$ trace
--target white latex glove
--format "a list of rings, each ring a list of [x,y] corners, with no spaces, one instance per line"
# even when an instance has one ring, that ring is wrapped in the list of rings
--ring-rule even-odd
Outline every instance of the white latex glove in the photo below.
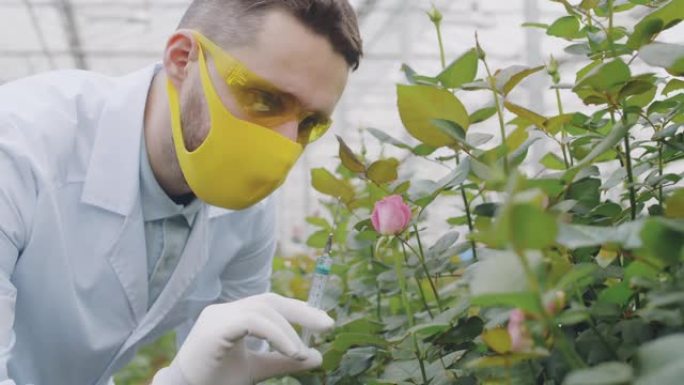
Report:
[[[248,385],[272,377],[310,369],[320,366],[323,358],[319,352],[304,345],[290,323],[296,323],[317,332],[331,329],[335,322],[323,311],[309,306],[304,302],[270,293],[245,298],[229,303],[210,305],[203,310],[172,363],[170,369],[177,369],[190,385]],[[245,336],[252,336],[267,341],[276,352],[256,352],[248,350],[245,345]]]

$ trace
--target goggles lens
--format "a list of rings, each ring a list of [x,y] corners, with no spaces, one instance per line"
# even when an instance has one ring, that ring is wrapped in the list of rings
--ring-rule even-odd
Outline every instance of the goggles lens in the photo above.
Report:
[[[279,90],[274,86],[249,70],[244,65],[199,32],[194,31],[194,36],[213,59],[217,70],[226,83],[232,95],[249,120],[257,124],[267,127],[274,127],[297,118],[298,124],[298,136],[297,140],[300,144],[305,145],[318,139],[328,130],[332,123],[331,119],[323,113],[305,111],[298,100],[293,96]]]

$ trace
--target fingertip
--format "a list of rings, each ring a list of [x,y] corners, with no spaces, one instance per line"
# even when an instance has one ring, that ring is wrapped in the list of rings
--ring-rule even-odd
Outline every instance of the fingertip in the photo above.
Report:
[[[321,319],[324,320],[323,325],[323,326],[325,330],[329,330],[333,328],[335,325],[335,320],[327,314],[328,313],[323,312],[324,317]]]
[[[317,309],[319,315],[316,320],[317,322],[316,329],[320,332],[332,330],[335,325],[335,320],[331,317],[323,310]]]
[[[322,357],[321,353],[317,350],[312,348],[308,348],[307,355],[306,363],[309,367],[313,368],[321,366],[323,358]]]

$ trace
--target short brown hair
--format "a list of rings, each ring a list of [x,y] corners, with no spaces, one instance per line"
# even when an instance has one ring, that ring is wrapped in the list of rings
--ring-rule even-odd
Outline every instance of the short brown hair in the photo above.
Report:
[[[189,7],[180,22],[179,28],[197,29],[213,40],[228,46],[242,45],[250,43],[258,30],[259,21],[266,11],[274,9],[281,9],[292,15],[314,32],[327,38],[335,51],[342,55],[353,70],[357,69],[362,55],[362,42],[360,36],[356,14],[347,0],[194,0]]]

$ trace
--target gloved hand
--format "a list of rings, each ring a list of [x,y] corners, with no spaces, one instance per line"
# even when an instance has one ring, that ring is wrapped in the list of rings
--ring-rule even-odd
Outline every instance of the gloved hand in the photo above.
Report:
[[[324,311],[313,308],[301,301],[268,293],[252,296],[229,303],[210,305],[203,310],[179,351],[171,364],[171,368],[180,372],[190,385],[248,385],[272,377],[309,369],[320,366],[323,358],[319,352],[304,345],[290,323],[295,323],[315,331],[324,331],[333,327],[334,321]],[[245,345],[245,336],[252,336],[267,341],[276,352],[256,352],[248,350]]]

